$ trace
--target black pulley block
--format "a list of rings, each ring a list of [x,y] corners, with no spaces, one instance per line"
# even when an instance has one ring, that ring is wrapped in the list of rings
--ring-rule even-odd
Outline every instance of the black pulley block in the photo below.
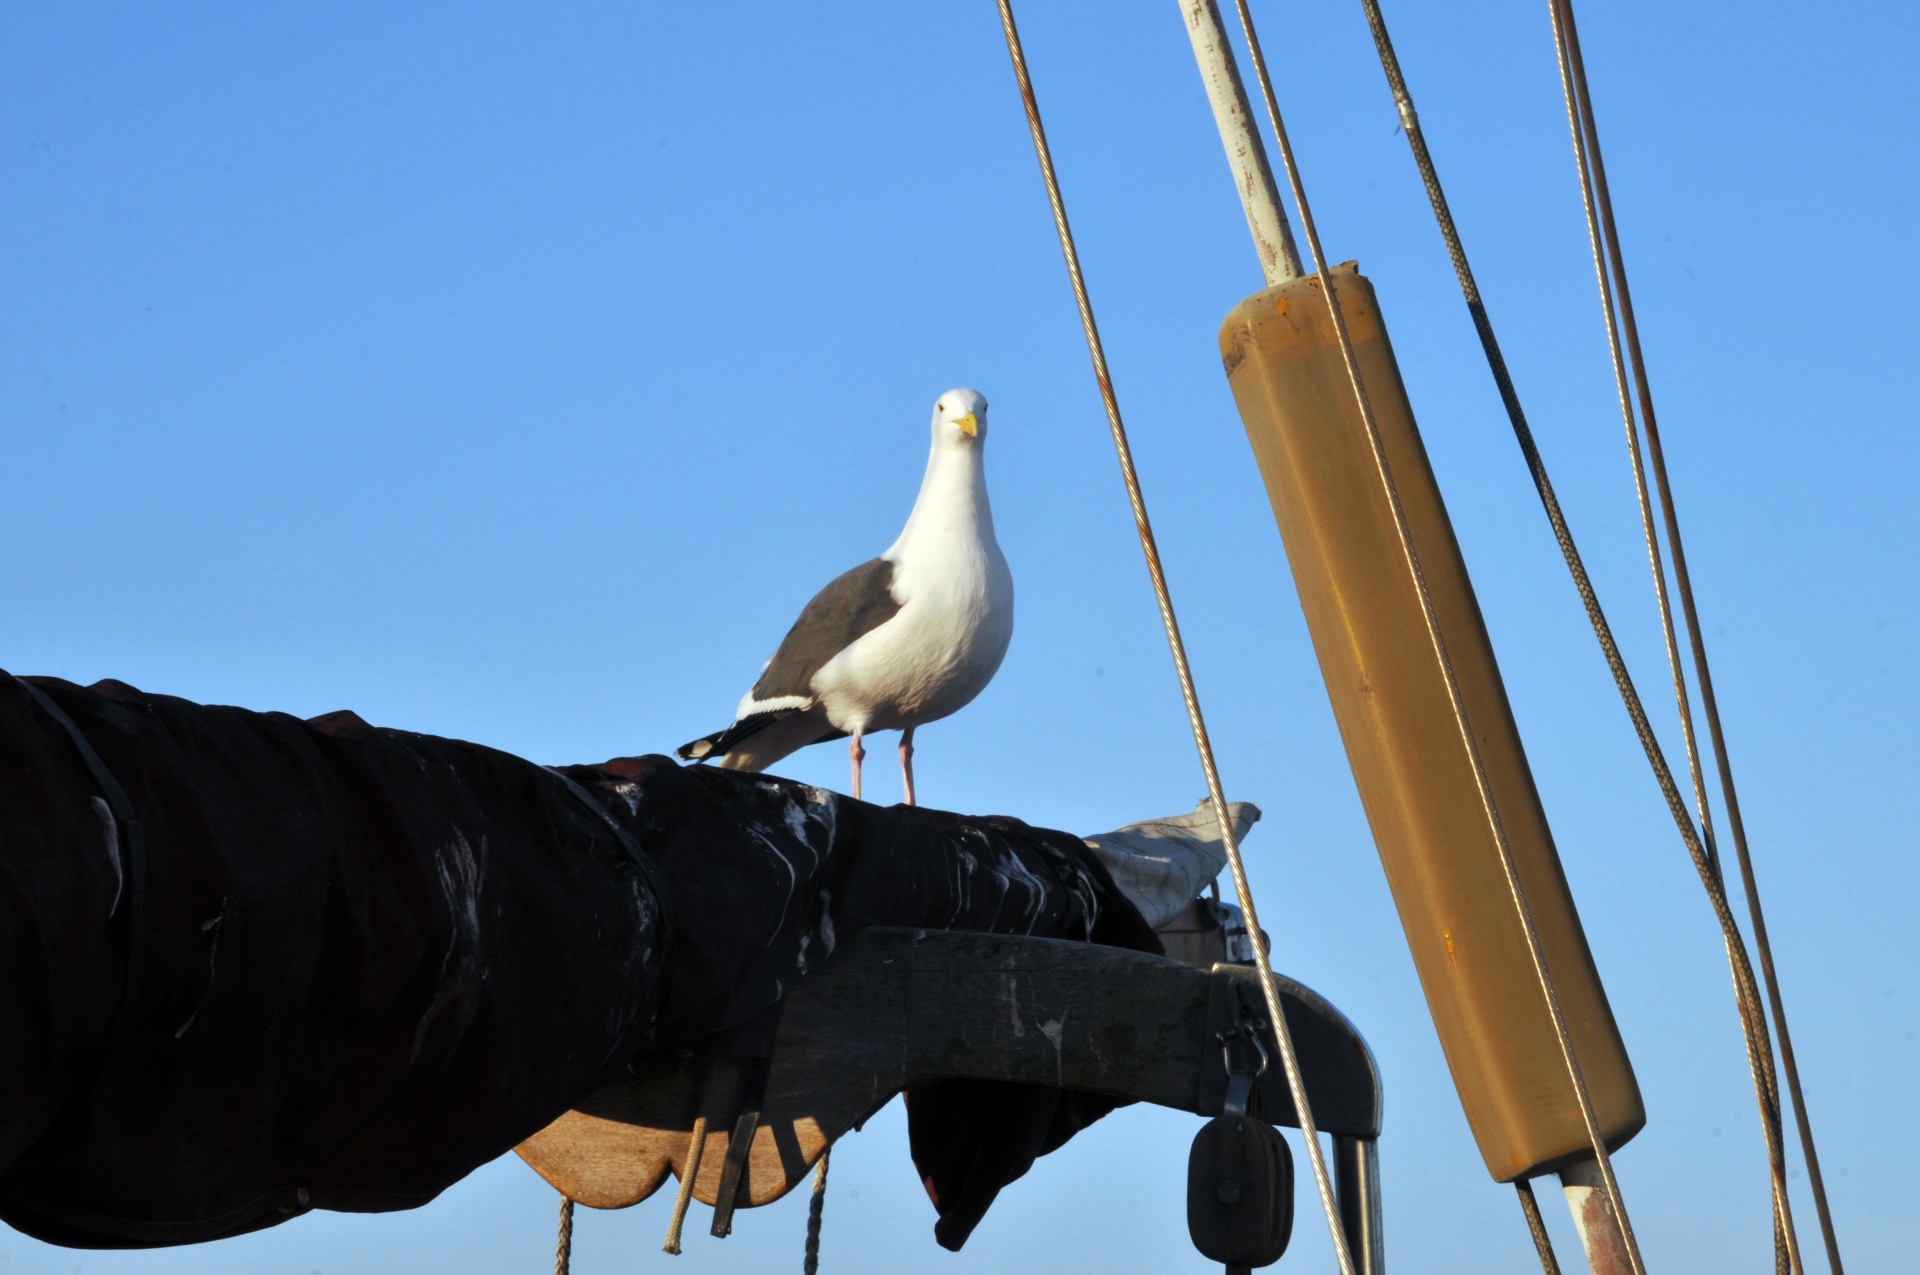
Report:
[[[1293,1166],[1290,1148],[1278,1130],[1258,1119],[1229,1113],[1212,1119],[1198,1132],[1190,1151],[1187,1208],[1189,1231],[1196,1248],[1208,1258],[1231,1266],[1262,1267],[1278,1261],[1289,1243],[1293,1214]]]

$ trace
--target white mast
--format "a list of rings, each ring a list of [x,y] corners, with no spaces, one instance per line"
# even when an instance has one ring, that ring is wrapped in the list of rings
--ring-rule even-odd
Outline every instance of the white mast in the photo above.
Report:
[[[1246,94],[1215,0],[1180,0],[1184,19],[1268,288],[1301,276],[1302,266],[1259,132],[1254,127]]]

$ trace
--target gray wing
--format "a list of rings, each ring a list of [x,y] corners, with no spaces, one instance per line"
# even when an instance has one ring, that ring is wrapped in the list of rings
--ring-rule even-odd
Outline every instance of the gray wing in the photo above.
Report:
[[[763,701],[779,697],[812,695],[812,678],[825,665],[864,634],[891,619],[901,608],[891,592],[895,566],[884,558],[876,558],[847,571],[830,582],[806,605],[752,690],[752,699]]]
[[[818,593],[803,610],[750,693],[750,699],[761,703],[793,696],[810,702],[813,678],[818,670],[861,636],[889,620],[901,609],[892,595],[893,564],[878,557],[841,574]],[[681,746],[676,753],[683,760],[704,760],[725,755],[742,741],[782,719],[807,711],[811,703],[792,704],[756,711],[751,703],[736,721],[723,730]],[[844,733],[826,725],[816,742],[841,737]]]

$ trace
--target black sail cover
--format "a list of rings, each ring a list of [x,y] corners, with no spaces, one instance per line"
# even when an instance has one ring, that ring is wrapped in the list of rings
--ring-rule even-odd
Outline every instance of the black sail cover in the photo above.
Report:
[[[144,923],[129,985],[130,874],[123,835],[75,744],[19,681],[0,673],[0,1217],[28,1235],[85,1248],[191,1243],[269,1226],[312,1208],[371,1211],[418,1207],[649,1054],[686,1045],[760,1015],[848,935],[867,923],[1032,934],[1159,950],[1157,939],[1076,837],[1007,819],[868,805],[799,783],[644,757],[561,769],[638,842],[637,863],[604,819],[548,768],[480,745],[372,726],[344,711],[309,721],[143,693],[123,684],[31,680],[71,718],[127,794],[145,835]],[[1003,1185],[1116,1103],[1087,1094],[942,1081],[910,1095],[911,1150],[939,1212],[938,1240],[957,1249]]]

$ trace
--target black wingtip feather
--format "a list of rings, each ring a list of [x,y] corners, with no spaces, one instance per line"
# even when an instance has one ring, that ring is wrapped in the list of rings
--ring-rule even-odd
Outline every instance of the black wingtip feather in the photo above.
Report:
[[[675,755],[682,761],[696,762],[705,761],[716,754],[716,746],[725,732],[714,733],[692,741],[679,747]]]
[[[723,730],[690,742],[676,750],[676,756],[684,761],[697,762],[717,759],[724,756],[740,743],[761,730],[801,710],[792,708],[752,714],[737,721]]]

